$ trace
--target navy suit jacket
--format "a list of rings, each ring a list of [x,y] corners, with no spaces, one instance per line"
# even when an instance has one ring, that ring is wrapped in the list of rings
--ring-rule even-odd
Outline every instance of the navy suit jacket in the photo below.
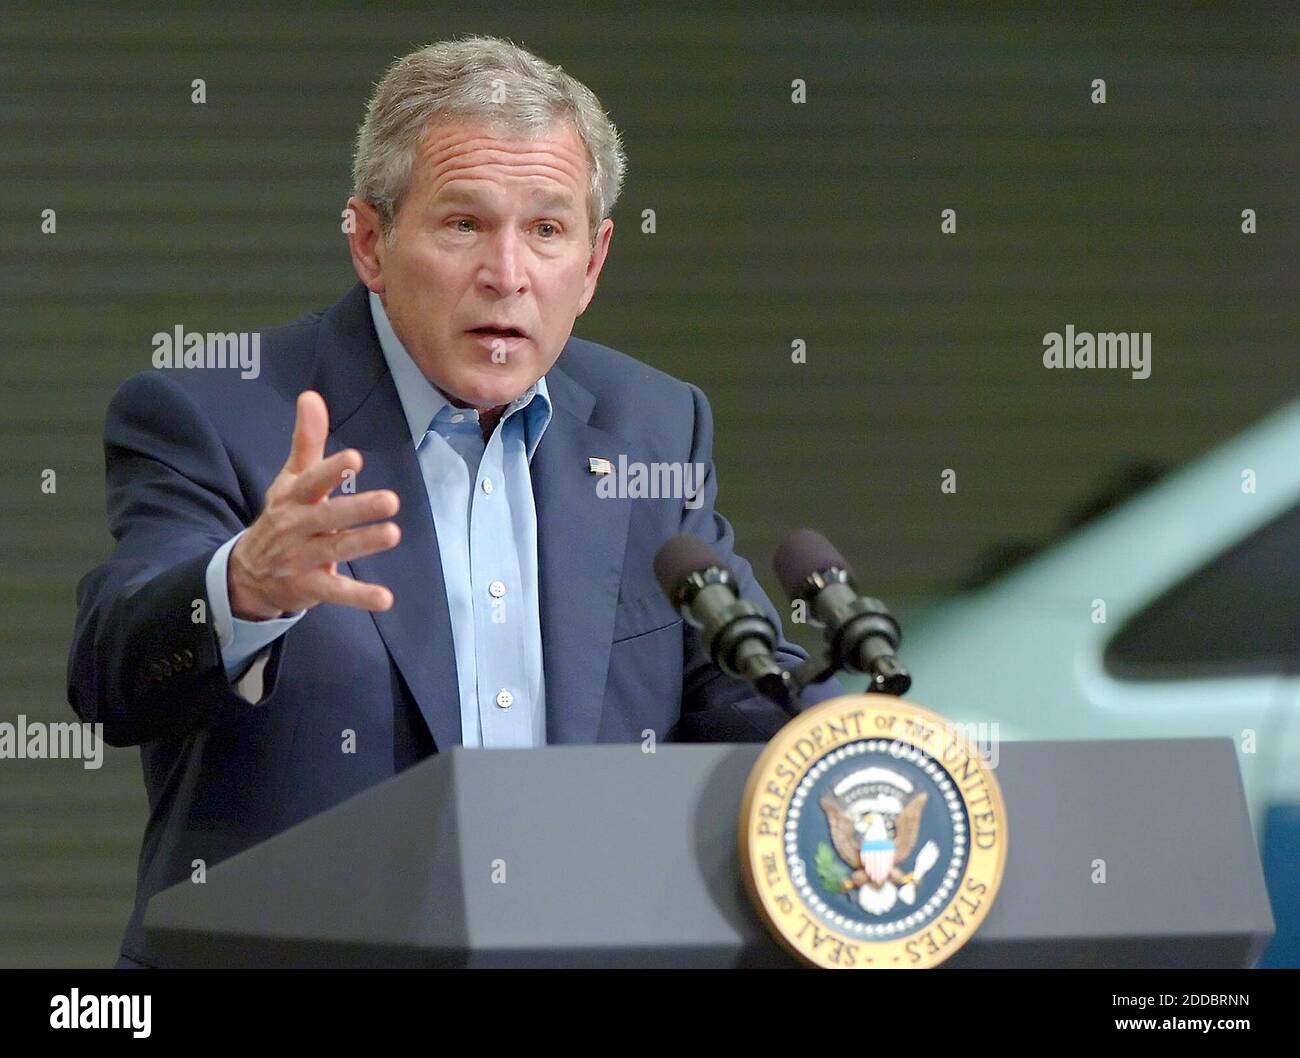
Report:
[[[358,284],[340,303],[262,334],[260,378],[243,381],[237,369],[155,370],[128,379],[111,399],[105,430],[108,515],[116,546],[109,560],[82,579],[68,674],[69,701],[83,721],[100,723],[111,746],[140,745],[150,811],[140,855],[136,904],[121,951],[126,958],[157,966],[162,960],[146,945],[139,921],[149,896],[191,875],[195,859],[211,866],[461,740],[457,676],[436,531],[407,423],[374,330],[364,285]],[[539,584],[548,743],[631,742],[650,729],[659,740],[764,741],[782,724],[783,716],[710,662],[693,630],[666,601],[652,573],[652,557],[661,544],[680,531],[701,535],[733,567],[744,596],[778,616],[733,546],[733,529],[715,510],[711,413],[700,390],[605,346],[571,337],[546,377],[554,414],[530,465],[538,520]],[[266,489],[288,456],[298,393],[310,387],[323,394],[331,419],[326,454],[353,446],[365,457],[356,490],[391,488],[400,496],[401,543],[394,549],[346,564],[339,571],[392,588],[396,605],[382,614],[327,604],[313,608],[274,645],[264,673],[264,697],[254,706],[229,684],[207,611],[205,572],[214,551],[258,516]],[[701,463],[708,469],[702,504],[690,510],[681,499],[599,498],[587,459],[625,456],[627,461]],[[780,661],[788,667],[804,659],[803,650],[782,640]],[[834,680],[808,690],[809,704],[841,691]],[[355,731],[355,753],[342,752],[344,729]]]

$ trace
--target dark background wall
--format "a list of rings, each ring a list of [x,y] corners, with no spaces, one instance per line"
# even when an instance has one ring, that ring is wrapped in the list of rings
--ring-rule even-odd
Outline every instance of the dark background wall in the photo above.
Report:
[[[149,366],[154,331],[258,329],[333,303],[354,281],[338,219],[349,190],[351,142],[371,85],[395,55],[463,31],[505,35],[579,77],[597,93],[624,134],[631,165],[600,290],[575,330],[703,386],[716,410],[720,507],[775,598],[769,555],[786,531],[807,523],[823,528],[859,567],[865,584],[908,615],[944,593],[997,541],[1044,534],[1123,457],[1186,460],[1296,393],[1296,20],[1280,7],[1063,17],[976,8],[964,13],[798,13],[731,6],[689,13],[564,14],[552,5],[499,3],[455,8],[434,4],[160,7],[8,6],[0,23],[0,238],[2,245],[0,476],[0,719],[70,720],[63,674],[78,578],[107,554],[100,434],[107,399],[122,379]],[[145,807],[136,750],[111,750],[101,772],[67,762],[0,761],[0,965],[110,964],[127,916]],[[1072,323],[1080,330],[1153,332],[1153,375],[1043,369],[1042,336]],[[1257,210],[1259,234],[1240,232],[1242,209]],[[207,104],[190,103],[192,78],[207,80]],[[940,234],[942,209],[957,210],[957,234]],[[1091,80],[1106,79],[1108,102],[1090,103]],[[958,471],[957,494],[940,493],[943,469]],[[807,104],[791,103],[792,79],[807,80]],[[57,210],[57,235],[40,233],[45,208]],[[790,362],[793,339],[807,341],[807,364]],[[657,234],[641,233],[642,210],[656,211]],[[41,493],[44,469],[57,471],[57,492]]]

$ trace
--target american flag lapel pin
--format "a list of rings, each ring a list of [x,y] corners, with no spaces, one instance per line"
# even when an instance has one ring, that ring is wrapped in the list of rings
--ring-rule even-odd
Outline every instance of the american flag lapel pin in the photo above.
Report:
[[[588,458],[588,468],[590,473],[604,475],[612,474],[614,470],[613,464],[608,459],[594,456]]]

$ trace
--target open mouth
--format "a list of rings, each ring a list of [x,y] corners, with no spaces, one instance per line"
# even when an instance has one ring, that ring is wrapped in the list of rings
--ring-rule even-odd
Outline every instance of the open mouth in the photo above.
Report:
[[[473,329],[467,332],[476,335],[491,338],[522,338],[526,336],[523,332],[515,328],[480,327]]]

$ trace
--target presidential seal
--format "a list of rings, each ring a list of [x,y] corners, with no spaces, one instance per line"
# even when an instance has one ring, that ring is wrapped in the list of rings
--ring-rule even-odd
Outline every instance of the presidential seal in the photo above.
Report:
[[[765,747],[747,781],[739,821],[740,864],[747,888],[759,914],[780,943],[804,962],[823,967],[918,968],[936,966],[959,950],[983,923],[1000,887],[1007,849],[1007,823],[1002,795],[992,769],[962,729],[920,706],[882,694],[840,696],[794,717]]]

